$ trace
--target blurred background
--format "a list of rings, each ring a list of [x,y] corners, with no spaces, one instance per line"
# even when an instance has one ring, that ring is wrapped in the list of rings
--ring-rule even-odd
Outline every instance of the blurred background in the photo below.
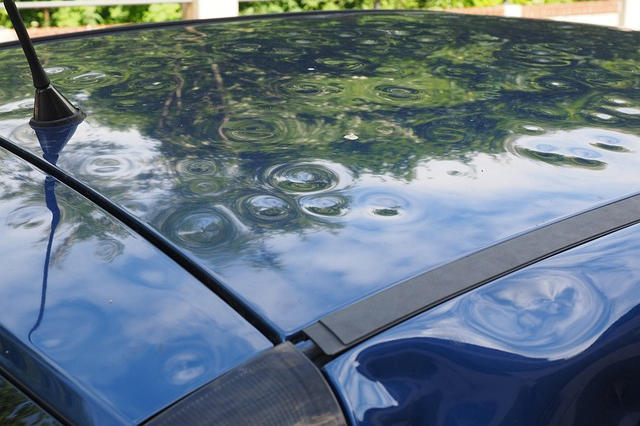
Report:
[[[132,23],[157,22],[186,19],[205,19],[243,15],[321,10],[372,9],[421,9],[444,10],[456,13],[465,13],[561,20],[640,30],[640,0],[511,0],[507,3],[503,0],[262,0],[256,1],[240,0],[45,0],[21,0],[16,2],[33,37]],[[15,39],[4,8],[0,7],[0,42]]]

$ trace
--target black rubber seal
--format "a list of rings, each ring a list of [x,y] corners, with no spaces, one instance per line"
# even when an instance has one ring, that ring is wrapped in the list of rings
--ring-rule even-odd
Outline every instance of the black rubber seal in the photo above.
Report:
[[[629,197],[546,225],[504,241],[409,279],[324,317],[304,330],[305,334],[314,341],[326,355],[335,355],[403,321],[468,291],[559,253],[640,222],[640,193]]]

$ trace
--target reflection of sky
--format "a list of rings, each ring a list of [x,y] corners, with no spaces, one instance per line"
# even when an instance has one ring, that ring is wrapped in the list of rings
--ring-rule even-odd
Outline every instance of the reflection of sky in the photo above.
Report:
[[[452,414],[456,405],[466,401],[479,407],[481,402],[497,424],[505,421],[511,413],[540,413],[553,407],[556,396],[566,381],[590,369],[596,373],[608,366],[597,361],[606,358],[607,350],[625,352],[625,339],[635,342],[633,336],[617,330],[626,328],[627,332],[637,328],[640,302],[640,274],[638,233],[640,228],[636,225],[540,262],[451,300],[377,336],[342,355],[327,365],[326,371],[342,392],[353,415],[360,421],[365,420],[365,411],[395,407],[394,400],[403,401],[403,410],[414,413],[432,391],[440,394],[438,406],[420,408],[426,415],[438,413],[440,419]],[[585,389],[579,387],[562,397],[570,401]],[[410,381],[415,385],[412,395],[402,395],[403,389],[411,389]],[[416,376],[416,371],[430,370],[429,377]],[[526,397],[531,392],[537,396],[533,402]],[[530,408],[518,412],[518,403]],[[619,354],[610,358],[618,361],[625,358]],[[374,394],[369,390],[373,386],[380,390]],[[637,350],[631,350],[632,358],[637,356]],[[475,385],[485,388],[481,393]]]
[[[278,260],[276,268],[248,268],[241,258],[232,259],[216,265],[216,269],[236,288],[252,288],[268,281],[270,288],[260,295],[260,304],[271,315],[292,327],[303,318],[291,314],[299,311],[307,320],[327,309],[321,304],[339,306],[385,285],[497,240],[633,191],[629,185],[636,173],[636,156],[621,160],[617,166],[594,173],[587,170],[543,165],[505,153],[501,155],[476,154],[465,164],[454,161],[427,160],[417,167],[414,179],[408,182],[397,180],[389,176],[361,174],[351,187],[339,192],[350,201],[348,212],[342,217],[328,218],[327,222],[341,226],[323,230],[320,221],[304,230],[302,235],[296,232],[277,232],[264,240],[263,250]],[[398,207],[396,216],[376,216],[373,211],[382,202]],[[624,136],[637,145],[640,139],[630,136]],[[449,174],[453,170],[461,174]]]
[[[137,131],[113,131],[91,124],[82,124],[72,144],[62,156],[60,165],[109,195],[198,257],[227,283],[285,330],[292,331],[332,309],[342,306],[389,284],[513,234],[637,190],[630,185],[635,175],[640,138],[628,134],[600,129],[585,129],[541,135],[544,146],[584,146],[582,153],[590,150],[609,166],[599,170],[543,163],[511,152],[511,147],[521,143],[535,146],[535,136],[514,138],[503,154],[470,153],[468,161],[428,159],[419,162],[410,181],[373,173],[355,173],[329,162],[308,162],[337,176],[339,181],[329,189],[309,192],[285,191],[274,185],[282,184],[282,178],[268,187],[243,173],[242,160],[234,159],[229,167],[213,156],[200,155],[199,160],[210,160],[215,166],[214,175],[199,175],[189,168],[189,175],[181,162],[174,166],[158,151],[161,142],[142,137]],[[282,199],[295,216],[271,223],[247,212],[246,203],[249,194],[271,194]],[[335,195],[346,203],[339,215],[314,214],[304,209],[303,199]],[[206,182],[212,176],[223,181],[213,193],[203,195],[191,193],[188,186],[195,177]],[[629,150],[617,152],[594,147],[591,142],[608,137]],[[229,229],[217,230],[218,222]],[[208,162],[194,165],[204,169]],[[95,151],[99,154],[92,159],[90,151]]]
[[[379,174],[353,171],[329,161],[304,162],[291,172],[291,184],[282,170],[291,164],[262,166],[256,178],[244,171],[243,160],[235,158],[222,162],[216,154],[201,153],[196,164],[170,160],[161,153],[162,142],[142,136],[137,130],[115,131],[91,122],[82,124],[58,164],[99,189],[197,256],[225,282],[288,333],[302,327],[330,310],[343,306],[394,282],[461,255],[530,228],[636,191],[633,186],[640,138],[621,132],[595,128],[513,137],[502,154],[469,153],[466,161],[426,158],[418,163],[410,180]],[[519,145],[595,157],[607,166],[596,170],[585,167],[551,164],[517,154]],[[285,220],[270,221],[247,209],[250,194],[269,194],[280,198],[289,212]],[[336,215],[305,210],[305,199],[321,200],[333,195],[345,205]],[[31,149],[38,150],[31,131],[18,125],[12,136]],[[213,182],[210,193],[194,193],[193,181],[197,184]],[[315,178],[319,189],[306,190],[304,178]],[[329,172],[336,181],[323,188],[322,172]],[[617,151],[596,146],[601,140],[623,148]],[[272,179],[268,173],[281,173]],[[16,125],[15,120],[3,126]]]
[[[636,177],[640,150],[639,97],[630,87],[638,63],[627,59],[629,43],[610,44],[601,29],[571,26],[559,28],[535,22],[523,23],[515,33],[504,21],[467,17],[449,18],[433,14],[405,16],[372,16],[306,20],[304,26],[294,19],[203,25],[189,31],[177,28],[42,45],[43,52],[56,53],[56,82],[89,115],[59,160],[59,166],[127,208],[209,268],[214,276],[289,335],[325,314],[415,274],[528,229],[640,190]],[[33,150],[39,149],[26,121],[31,113],[21,86],[13,92],[7,90],[0,106],[0,133]],[[18,68],[18,56],[8,51],[0,53],[9,68]],[[76,53],[92,47],[95,56],[78,63]],[[127,54],[110,55],[125,42]],[[620,40],[636,36],[620,33]]]
[[[0,329],[16,337],[26,352],[32,350],[46,359],[48,368],[60,371],[72,381],[67,385],[85,401],[88,414],[96,422],[137,422],[268,347],[268,342],[226,306],[212,293],[171,261],[80,197],[59,184],[54,189],[63,216],[53,242],[52,261],[49,268],[47,298],[41,325],[27,338],[38,316],[42,279],[42,270],[52,216],[45,205],[43,189],[44,176],[0,152],[4,180],[0,186],[0,219],[3,274],[0,280],[0,299],[6,301],[0,311]],[[11,363],[17,355],[12,353],[10,358],[0,359],[5,368],[27,385],[35,389],[41,384],[28,382],[36,377],[29,369],[30,362]],[[62,395],[45,393],[41,395],[64,412]],[[82,414],[66,412],[73,419]]]

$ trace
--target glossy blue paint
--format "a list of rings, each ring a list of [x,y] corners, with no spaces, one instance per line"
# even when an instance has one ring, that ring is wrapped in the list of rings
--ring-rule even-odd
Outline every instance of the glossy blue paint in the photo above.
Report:
[[[579,25],[427,13],[388,13],[244,20],[136,31],[38,45],[57,87],[89,115],[59,159],[58,166],[98,190],[165,235],[287,337],[326,314],[409,277],[510,236],[640,190],[637,173],[640,154],[639,34]],[[20,51],[0,50],[0,60],[8,71],[0,77],[0,132],[28,149],[39,150],[33,131],[26,126],[30,113],[31,88]]]
[[[415,317],[369,340],[329,363],[325,368],[354,423],[364,425],[409,424],[448,425],[610,425],[637,424],[640,418],[640,227],[636,225],[550,258],[481,287]]]
[[[3,270],[0,279],[0,368],[75,424],[130,424],[140,422],[199,387],[271,346],[269,342],[202,284],[151,245],[77,194],[5,151],[0,149],[0,249]],[[54,158],[58,153],[45,143],[48,158]]]

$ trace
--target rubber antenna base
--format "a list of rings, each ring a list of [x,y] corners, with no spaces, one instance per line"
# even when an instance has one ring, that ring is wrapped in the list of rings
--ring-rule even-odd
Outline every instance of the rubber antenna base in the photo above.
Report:
[[[48,127],[54,127],[79,123],[86,117],[82,111],[76,108],[61,94],[51,85],[41,89],[36,89],[34,108],[34,115],[30,122],[30,126],[39,128]]]

